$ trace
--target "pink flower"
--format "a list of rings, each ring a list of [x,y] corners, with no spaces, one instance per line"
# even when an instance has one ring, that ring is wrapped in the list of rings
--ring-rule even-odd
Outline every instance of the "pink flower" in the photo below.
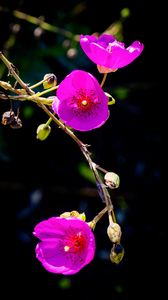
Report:
[[[66,125],[74,129],[81,131],[88,131],[99,127],[105,123],[109,116],[108,103],[108,99],[98,82],[91,74],[84,71],[79,70],[75,70],[70,73],[60,84],[57,90],[57,96],[53,102],[52,107],[54,111]]]
[[[53,217],[49,219],[41,222],[35,227],[33,234],[42,241],[36,246],[36,257],[49,272],[66,274],[68,275],[76,273],[86,265],[93,259],[95,252],[95,239],[93,234],[88,224],[84,221],[75,217],[64,218],[60,217]]]
[[[129,64],[134,60],[140,55],[144,48],[144,45],[137,41],[134,42],[127,48],[126,49],[124,43],[117,41],[114,36],[112,36],[108,34],[102,34],[98,39],[96,36],[84,35],[80,35],[80,44],[82,48],[85,53],[93,62],[97,64],[98,69],[100,73],[107,73],[115,71],[119,68],[121,68]]]

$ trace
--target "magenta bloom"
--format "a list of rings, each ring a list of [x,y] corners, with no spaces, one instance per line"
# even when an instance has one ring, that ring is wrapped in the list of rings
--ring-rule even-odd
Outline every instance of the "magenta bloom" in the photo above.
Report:
[[[125,43],[119,42],[112,36],[108,34],[102,34],[98,39],[96,36],[84,35],[80,35],[80,44],[82,48],[85,53],[93,62],[97,64],[98,68],[101,73],[106,73],[114,71],[125,66],[129,64],[134,60],[140,55],[144,48],[144,47],[145,46],[138,41],[133,42],[127,49],[124,44]]]
[[[108,99],[98,82],[91,74],[84,71],[79,70],[75,70],[70,73],[60,84],[57,90],[57,96],[53,102],[52,107],[54,111],[66,125],[74,129],[81,131],[88,131],[99,127],[105,123],[109,116],[108,103]]]
[[[36,246],[36,257],[49,272],[66,274],[68,275],[76,273],[93,259],[95,252],[95,239],[93,234],[90,228],[87,223],[75,217],[64,218],[60,217],[53,217],[45,221],[40,222],[34,229],[34,235],[42,241]]]

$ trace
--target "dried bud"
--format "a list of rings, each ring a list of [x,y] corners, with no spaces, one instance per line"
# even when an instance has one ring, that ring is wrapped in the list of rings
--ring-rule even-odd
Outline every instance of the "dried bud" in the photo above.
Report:
[[[45,82],[44,80],[43,85],[44,89],[46,89],[56,86],[57,82],[57,77],[53,74],[46,74],[43,79],[45,79]]]
[[[86,218],[85,213],[81,213],[81,214],[78,212],[74,210],[74,211],[62,213],[60,216],[60,217],[65,218],[71,217],[75,217],[84,221],[86,220]]]
[[[120,180],[119,176],[115,173],[111,172],[107,172],[105,175],[104,180],[105,180],[105,184],[110,188],[114,189],[119,187],[120,181]]]
[[[60,217],[65,218],[71,217],[70,216],[70,212],[65,212],[61,214]]]
[[[70,212],[70,216],[75,217],[79,217],[79,212],[74,210]]]
[[[120,263],[124,256],[124,249],[121,244],[114,244],[112,250],[111,248],[110,259],[112,262],[113,263],[118,264]]]
[[[46,124],[42,124],[40,125],[39,125],[36,131],[37,135],[36,138],[42,141],[46,139],[49,135],[51,131],[51,127],[48,125],[47,127]]]
[[[14,120],[15,116],[14,112],[10,110],[11,111],[5,111],[7,112],[3,113],[2,117],[2,121],[0,122],[4,125],[7,125],[12,123]]]
[[[16,116],[15,116],[13,121],[11,122],[10,127],[14,129],[18,129],[22,128],[22,123],[21,119]]]
[[[119,243],[121,238],[121,228],[117,223],[113,223],[113,224],[108,226],[107,231],[108,236],[110,240],[114,243]]]

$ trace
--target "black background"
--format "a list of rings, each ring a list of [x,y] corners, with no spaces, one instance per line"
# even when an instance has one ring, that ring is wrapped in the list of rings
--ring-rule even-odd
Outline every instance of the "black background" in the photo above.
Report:
[[[48,273],[35,258],[34,250],[37,242],[32,233],[34,226],[42,220],[66,211],[74,210],[85,211],[88,220],[92,219],[103,207],[94,185],[79,174],[79,165],[85,161],[77,145],[52,123],[52,132],[46,141],[42,142],[36,139],[36,129],[39,124],[46,122],[47,118],[34,104],[30,104],[33,109],[31,117],[24,117],[25,103],[13,103],[14,111],[19,105],[23,126],[21,130],[14,130],[1,124],[0,129],[0,171],[2,249],[4,253],[1,258],[4,265],[3,276],[6,294],[10,293],[20,299],[29,297],[80,298],[95,298],[102,294],[112,299],[134,299],[145,297],[150,298],[163,292],[164,286],[162,273],[166,255],[164,221],[165,202],[161,190],[161,128],[160,115],[159,51],[157,30],[161,28],[158,8],[146,1],[105,1],[98,3],[94,1],[49,1],[43,4],[36,1],[1,1],[1,6],[8,8],[7,12],[1,9],[0,13],[1,31],[1,48],[8,57],[17,67],[23,80],[32,84],[41,79],[45,73],[55,73],[60,81],[74,68],[81,68],[90,72],[101,79],[94,64],[88,60],[76,43],[77,57],[68,61],[65,50],[55,55],[50,51],[64,41],[63,37],[49,32],[44,32],[38,40],[34,35],[34,30],[37,26],[16,18],[12,12],[16,9],[37,17],[44,16],[47,22],[78,34],[85,33],[102,32],[115,21],[120,18],[120,11],[125,7],[130,8],[131,14],[123,24],[123,34],[124,42],[129,45],[135,40],[139,40],[145,44],[144,51],[138,59],[128,66],[109,76],[104,87],[116,97],[116,104],[111,109],[110,119],[99,129],[88,132],[77,132],[77,136],[84,142],[91,144],[94,160],[104,168],[119,174],[121,181],[120,188],[112,193],[115,211],[122,228],[122,243],[125,249],[125,257],[120,265],[113,265],[109,259],[111,245],[106,233],[108,224],[105,216],[97,225],[95,232],[97,248],[94,260],[77,274],[69,277]],[[15,43],[10,47],[5,43],[10,39],[12,24],[20,24],[21,28],[16,37]],[[117,98],[115,92],[121,86],[129,92],[126,99]],[[9,109],[11,103],[1,100],[0,114]],[[84,8],[80,13],[74,13],[74,9],[81,2]],[[1,80],[7,80],[7,71],[4,71]],[[68,287],[61,285],[65,279]]]

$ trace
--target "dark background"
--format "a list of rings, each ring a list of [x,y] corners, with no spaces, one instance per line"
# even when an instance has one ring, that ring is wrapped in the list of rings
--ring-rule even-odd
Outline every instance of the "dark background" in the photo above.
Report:
[[[159,70],[156,28],[160,28],[158,8],[144,1],[104,1],[99,3],[95,1],[61,1],[42,2],[34,1],[0,1],[0,48],[8,58],[19,69],[21,78],[27,83],[33,84],[42,79],[46,73],[55,73],[59,82],[74,69],[82,69],[92,73],[100,82],[102,77],[97,71],[96,67],[81,50],[78,43],[62,34],[41,30],[38,26],[17,17],[15,11],[18,10],[36,17],[40,17],[48,23],[76,34],[91,34],[95,32],[102,33],[114,22],[117,29],[116,36],[128,46],[135,40],[143,41],[145,48],[141,55],[131,64],[113,74],[108,74],[104,89],[113,95],[117,103],[110,108],[110,118],[101,128],[88,132],[76,132],[77,136],[84,142],[90,144],[94,160],[102,167],[119,175],[121,182],[120,188],[111,193],[117,219],[122,228],[122,243],[125,249],[125,255],[121,264],[115,266],[109,259],[111,244],[106,233],[108,221],[106,216],[98,223],[95,232],[97,248],[94,260],[77,274],[72,276],[66,276],[48,273],[36,259],[34,251],[37,241],[32,235],[33,227],[44,219],[72,210],[85,211],[88,220],[92,219],[103,207],[94,184],[88,177],[85,160],[77,145],[63,132],[53,124],[50,136],[43,142],[36,139],[36,130],[38,125],[47,121],[47,117],[34,103],[12,103],[15,112],[19,109],[23,125],[21,129],[14,130],[7,126],[0,125],[0,176],[2,235],[2,249],[4,253],[2,260],[5,266],[3,276],[6,293],[11,293],[19,299],[27,297],[59,297],[96,298],[102,293],[112,299],[135,299],[142,297],[152,297],[157,294],[161,296],[164,288],[162,270],[166,254],[164,224],[164,198],[161,194],[161,162],[160,139],[161,135],[159,102],[160,86],[158,76]],[[0,114],[10,109],[10,102],[1,100]],[[0,69],[1,80],[9,80],[6,69],[2,63]],[[130,15],[123,20],[120,15],[123,8],[129,8]],[[75,56],[69,57],[70,49],[74,50]]]

